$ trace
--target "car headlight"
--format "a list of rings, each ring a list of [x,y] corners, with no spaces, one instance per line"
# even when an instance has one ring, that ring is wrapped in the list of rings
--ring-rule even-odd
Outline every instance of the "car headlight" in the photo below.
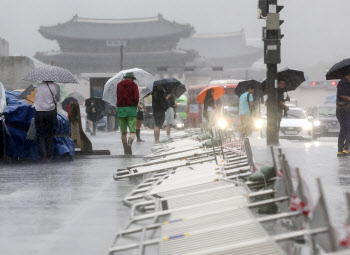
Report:
[[[176,124],[177,129],[178,128],[180,128],[184,127],[184,124],[183,123],[180,123]]]
[[[226,128],[227,124],[226,120],[222,118],[218,120],[217,124],[219,128],[224,129]]]
[[[307,122],[304,126],[304,130],[307,130],[308,131],[312,129],[312,124],[309,122]]]
[[[316,119],[313,123],[315,127],[316,126],[317,127],[321,125],[321,121],[317,120]]]
[[[255,124],[254,122],[256,128],[259,129],[261,129],[263,126],[263,121],[260,119],[255,120]]]

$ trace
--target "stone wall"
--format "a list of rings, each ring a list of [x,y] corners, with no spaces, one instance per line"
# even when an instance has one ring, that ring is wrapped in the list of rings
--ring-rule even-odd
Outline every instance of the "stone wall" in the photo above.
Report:
[[[25,89],[32,82],[23,81],[24,76],[35,68],[34,62],[30,58],[22,56],[8,56],[6,57],[0,57],[0,82],[4,83],[5,88],[10,90],[21,89]]]

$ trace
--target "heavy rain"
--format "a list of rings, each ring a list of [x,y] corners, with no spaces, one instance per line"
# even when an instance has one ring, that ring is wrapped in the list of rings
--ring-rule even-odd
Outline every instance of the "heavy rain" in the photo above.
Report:
[[[19,1],[1,0],[0,25],[0,254],[75,254],[287,254],[350,254],[350,65],[349,0],[293,0],[200,0],[185,1],[139,0],[79,0]]]

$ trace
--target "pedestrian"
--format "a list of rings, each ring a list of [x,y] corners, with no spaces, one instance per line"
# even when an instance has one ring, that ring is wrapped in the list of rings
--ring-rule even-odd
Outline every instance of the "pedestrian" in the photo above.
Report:
[[[152,105],[153,115],[155,123],[154,132],[155,140],[155,144],[159,144],[160,130],[164,123],[165,119],[165,113],[168,107],[168,103],[167,99],[171,96],[167,95],[165,95],[164,87],[160,85],[159,84],[152,92]]]
[[[101,119],[102,111],[97,103],[96,103],[94,98],[92,98],[90,102],[90,105],[86,107],[86,111],[88,119],[91,120],[92,124],[91,135],[94,136],[96,135],[97,125],[97,121]]]
[[[70,111],[71,107],[72,104],[76,102],[73,100],[72,100],[68,103],[70,104],[67,104],[66,108],[65,111],[66,109],[68,119],[70,119],[71,115]]]
[[[208,112],[208,107],[211,111],[211,112],[213,111],[215,107],[214,94],[214,89],[209,89],[206,93],[206,95],[204,99],[203,116],[205,119],[209,127],[211,125],[212,121],[212,117]]]
[[[174,93],[174,89],[169,93],[167,94],[166,98],[168,102],[168,106],[169,106],[165,113],[166,121],[166,125],[167,123],[166,129],[167,137],[168,141],[172,141],[171,135],[171,131],[172,125],[173,125],[175,120],[176,110],[175,99],[173,93]]]
[[[137,107],[137,113],[136,128],[136,132],[137,142],[146,142],[140,138],[140,130],[143,120],[145,109],[145,105],[144,100],[142,97],[140,100],[139,98],[139,103]]]
[[[54,149],[54,127],[56,122],[57,116],[57,103],[60,99],[60,87],[52,81],[45,81],[37,85],[36,94],[33,107],[35,108],[35,121],[36,133],[38,145],[38,149],[42,162],[46,163],[51,161],[53,157]]]
[[[123,80],[117,84],[117,101],[118,121],[120,128],[121,133],[121,138],[124,150],[124,155],[132,155],[132,144],[135,138],[136,130],[137,106],[139,102],[139,92],[137,84],[134,82],[136,79],[133,72],[128,72],[123,78]],[[130,134],[127,140],[127,131],[128,127]]]
[[[338,150],[337,157],[345,156],[349,156],[350,131],[350,68],[344,72],[344,76],[339,82],[337,86],[336,109],[336,115],[338,120],[340,124],[340,132],[338,138]]]
[[[247,92],[243,93],[240,97],[239,106],[239,117],[241,125],[241,133],[242,137],[246,137],[250,135],[251,129],[250,124],[251,126],[251,114],[253,110],[254,104],[254,100],[253,96],[254,90],[254,86],[250,86],[252,87],[249,87]]]
[[[291,102],[290,101],[290,96],[289,98],[288,94],[286,98],[284,98],[284,94],[286,85],[286,83],[284,79],[278,79],[277,90],[278,109],[278,131],[280,128],[280,124],[282,119],[283,111],[285,116],[286,114],[287,116],[287,110],[288,112],[289,108],[285,103],[287,101]]]

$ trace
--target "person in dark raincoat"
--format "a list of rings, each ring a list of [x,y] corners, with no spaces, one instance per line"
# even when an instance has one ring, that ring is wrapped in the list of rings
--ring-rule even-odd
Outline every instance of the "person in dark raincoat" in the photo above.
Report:
[[[339,82],[337,87],[336,104],[336,115],[338,120],[340,124],[340,132],[338,138],[338,150],[337,157],[345,156],[349,156],[350,131],[350,68],[344,72],[344,76]]]
[[[152,105],[153,115],[155,123],[154,132],[155,140],[155,144],[159,143],[160,131],[160,130],[164,123],[165,119],[165,113],[166,111],[169,107],[168,99],[169,99],[171,95],[169,94],[166,96],[165,92],[164,87],[160,85],[155,88],[152,93]]]
[[[94,98],[91,98],[90,105],[89,105],[86,107],[87,119],[91,121],[92,123],[92,129],[91,134],[92,136],[96,135],[97,124],[97,120],[98,121],[103,118],[102,114],[104,110],[104,107],[102,107],[101,103],[97,103]]]

